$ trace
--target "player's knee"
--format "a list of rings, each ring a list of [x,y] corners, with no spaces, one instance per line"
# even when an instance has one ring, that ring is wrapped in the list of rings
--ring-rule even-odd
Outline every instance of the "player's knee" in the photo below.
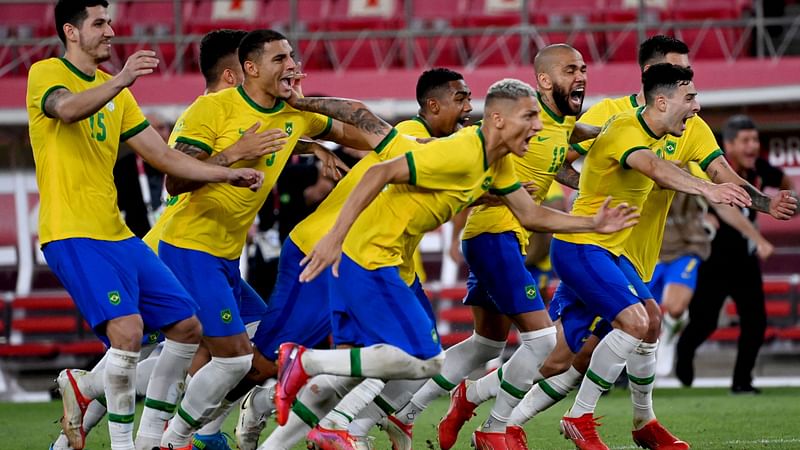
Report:
[[[109,320],[105,326],[105,333],[110,342],[111,347],[127,351],[140,351],[143,334],[143,323],[140,315],[132,315]]]
[[[422,361],[421,370],[421,375],[425,378],[430,378],[440,374],[442,370],[444,364],[445,358],[445,354],[443,351],[431,358]]]
[[[164,329],[164,334],[170,339],[182,343],[199,343],[202,336],[202,326],[196,316],[191,317],[180,321]]]
[[[554,359],[546,358],[539,370],[543,377],[548,378],[562,373],[568,370],[571,364],[571,359]]]

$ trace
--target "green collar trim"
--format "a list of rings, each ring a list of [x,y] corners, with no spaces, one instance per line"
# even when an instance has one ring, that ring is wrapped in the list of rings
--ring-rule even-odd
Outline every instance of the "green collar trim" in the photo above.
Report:
[[[254,109],[259,112],[268,114],[277,112],[281,110],[284,105],[284,101],[280,99],[276,99],[275,105],[271,108],[265,108],[256,103],[252,98],[248,96],[244,89],[242,85],[237,86],[237,90],[246,102]]]
[[[483,152],[484,170],[488,170],[489,166],[488,162],[488,158],[486,153],[485,138],[482,132],[480,127],[477,127],[477,134],[480,140],[481,145]]]
[[[637,100],[637,94],[631,94],[629,98],[631,105],[635,108],[639,107]]]
[[[434,135],[428,124],[421,116],[417,115],[413,117],[412,116],[411,120],[421,123],[424,127],[426,131],[429,135],[429,137],[434,137]]]
[[[645,106],[639,108],[636,112],[636,116],[640,124],[646,133],[650,136],[655,139],[660,139],[660,136],[656,135],[649,127],[642,116],[643,110],[644,112]]]
[[[550,109],[542,99],[540,94],[537,90],[537,98],[540,104],[546,113],[555,121],[561,125],[564,121],[564,117],[558,115]]]
[[[67,68],[80,78],[85,81],[91,82],[95,80],[96,75],[88,75],[80,70],[64,57],[58,58],[64,63]]]

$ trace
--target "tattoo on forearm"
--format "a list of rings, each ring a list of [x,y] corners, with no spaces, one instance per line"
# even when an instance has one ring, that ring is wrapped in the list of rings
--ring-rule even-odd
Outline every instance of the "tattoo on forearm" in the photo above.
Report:
[[[753,186],[748,183],[742,186],[749,195],[750,195],[752,202],[751,208],[758,211],[766,213],[770,213],[770,197],[769,197],[761,192]]]
[[[58,104],[59,100],[68,94],[68,91],[65,89],[58,89],[48,94],[44,106],[44,111],[47,116],[52,117],[57,117],[56,108],[57,103]]]
[[[296,99],[295,108],[326,115],[342,122],[350,124],[367,133],[375,135],[381,135],[388,132],[391,126],[373,113],[360,102],[343,99],[323,97]]]
[[[190,192],[202,187],[205,183],[178,178],[168,175],[165,181],[166,188],[170,195],[177,195],[183,193]],[[202,159],[207,153],[203,150],[190,144],[179,142],[175,144],[175,149],[187,155],[197,159]],[[204,160],[207,163],[227,167],[233,163],[224,151]]]
[[[580,174],[575,170],[571,163],[565,161],[555,176],[555,180],[564,185],[577,190],[579,185]]]

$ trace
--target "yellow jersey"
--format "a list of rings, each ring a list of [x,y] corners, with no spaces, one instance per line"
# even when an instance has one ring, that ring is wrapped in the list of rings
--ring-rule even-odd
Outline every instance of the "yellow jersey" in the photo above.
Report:
[[[501,196],[520,188],[514,169],[513,162],[507,155],[489,166],[485,151],[483,134],[479,126],[469,126],[446,138],[439,139],[415,150],[405,153],[405,157],[409,170],[409,184],[389,184],[360,215],[353,225],[344,242],[343,251],[360,266],[370,270],[390,266],[400,266],[408,254],[404,243],[419,239],[423,234],[436,228],[490,189]]]
[[[308,254],[322,237],[329,232],[336,220],[341,209],[352,191],[369,168],[378,163],[401,155],[422,145],[409,136],[399,133],[399,130],[409,131],[409,121],[405,121],[398,124],[375,150],[367,155],[351,168],[315,211],[294,227],[289,236],[303,253]],[[415,280],[415,267],[410,258],[404,258],[404,262],[400,268],[401,277],[409,285]],[[406,255],[413,254],[415,247]]]
[[[610,119],[617,114],[635,109],[644,105],[639,105],[637,101],[637,93],[631,95],[612,99],[606,98],[592,106],[589,110],[582,114],[578,123],[594,126],[601,127]],[[572,148],[582,155],[585,155],[591,147],[595,139],[590,139],[571,145]]]
[[[531,195],[538,205],[543,201],[557,173],[564,161],[575,122],[575,116],[558,116],[541,100],[541,96],[537,93],[539,106],[542,111],[541,117],[544,128],[531,139],[528,150],[523,157],[511,155],[519,181],[530,182],[538,189]],[[512,231],[516,234],[522,253],[526,253],[530,233],[519,222],[512,212],[504,205],[492,206],[480,205],[473,208],[469,215],[461,239],[469,239],[484,233],[500,233]]]
[[[158,245],[163,233],[166,224],[175,213],[187,199],[191,193],[190,192],[174,196],[169,196],[166,201],[162,212],[153,226],[142,239],[154,252],[158,253]],[[173,132],[169,138],[168,145],[174,149],[176,136]],[[187,110],[185,110],[179,117],[176,123],[183,123]]]
[[[643,281],[647,282],[651,280],[661,249],[666,221],[675,191],[661,188],[656,184],[645,201],[638,224],[632,230],[625,244],[624,253],[633,264]],[[698,115],[687,121],[685,130],[682,136],[677,138],[668,134],[664,142],[664,159],[674,162],[681,166],[692,163],[704,171],[713,160],[723,155],[710,128]]]
[[[35,161],[37,182],[40,194],[39,235],[41,243],[70,238],[88,238],[100,240],[116,241],[132,237],[132,233],[124,223],[117,205],[117,193],[114,183],[113,168],[117,160],[119,143],[134,136],[149,126],[130,91],[124,89],[99,110],[86,119],[70,124],[47,115],[44,108],[47,97],[56,89],[65,88],[74,93],[98,87],[113,77],[99,69],[92,77],[82,72],[65,58],[50,58],[34,64],[29,71],[26,101],[29,120],[29,133]]]
[[[647,196],[654,184],[652,179],[626,165],[627,156],[636,151],[650,151],[663,158],[663,145],[664,137],[655,135],[642,118],[643,106],[617,115],[607,122],[593,144],[585,159],[579,183],[579,193],[572,210],[572,215],[583,216],[590,216],[595,214],[608,196],[613,196],[612,206],[624,202],[641,209]],[[628,228],[611,234],[589,233],[559,233],[554,236],[561,240],[578,244],[590,244],[599,246],[618,256],[622,254],[625,242],[632,231]]]
[[[304,135],[314,137],[327,134],[332,125],[332,119],[325,116],[297,110],[279,99],[272,108],[265,108],[259,105],[247,95],[243,88],[239,86],[199,97],[187,110],[182,121],[178,122],[173,131],[175,142],[189,144],[204,150],[213,156],[237,142],[243,133],[258,121],[261,125],[258,132],[274,128],[283,129],[288,136],[286,146],[281,150],[251,161],[240,161],[233,164],[232,168],[249,167],[262,171],[265,179],[260,190],[256,192],[223,183],[211,183],[193,191],[165,224],[161,240],[177,247],[202,251],[218,257],[230,260],[239,258],[246,238],[247,231],[289,158],[298,139]]]

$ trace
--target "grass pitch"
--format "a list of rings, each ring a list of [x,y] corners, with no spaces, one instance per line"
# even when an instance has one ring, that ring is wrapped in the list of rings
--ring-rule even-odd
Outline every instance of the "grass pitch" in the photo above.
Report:
[[[693,449],[800,449],[800,388],[773,388],[764,390],[761,396],[732,396],[727,389],[660,389],[655,392],[655,407],[660,420],[675,434],[692,444]],[[61,414],[60,401],[47,403],[27,404],[0,403],[0,448],[6,450],[28,449],[45,450],[57,435],[59,428],[57,421]],[[597,414],[604,417],[599,432],[609,446],[615,449],[635,449],[630,433],[631,413],[630,399],[627,391],[618,389],[600,399]],[[525,426],[531,449],[568,449],[573,448],[558,433],[558,419],[572,402],[574,394]],[[436,449],[436,425],[447,408],[447,399],[440,399],[421,415],[414,430],[415,449]],[[490,407],[489,402],[478,409],[478,415],[466,424],[455,449],[469,449],[470,434],[487,415]],[[87,450],[109,449],[106,422],[102,421],[89,437],[87,443]],[[384,434],[377,430],[372,433],[376,438],[376,448],[384,450],[392,448]],[[229,418],[223,430],[232,434],[236,418]],[[267,429],[275,427],[273,420]]]

